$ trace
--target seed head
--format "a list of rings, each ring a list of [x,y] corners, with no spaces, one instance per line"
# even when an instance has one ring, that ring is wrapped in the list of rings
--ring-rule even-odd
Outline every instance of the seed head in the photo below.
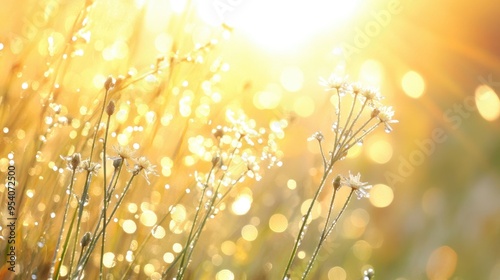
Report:
[[[110,100],[106,108],[106,114],[107,112],[108,116],[111,116],[114,112],[115,108],[115,104],[113,100]]]
[[[90,243],[91,239],[91,234],[90,232],[86,232],[82,238],[81,240],[81,244],[82,248],[84,248]]]
[[[116,82],[114,78],[111,76],[109,76],[106,80],[104,84],[104,87],[106,91],[108,91],[113,88],[114,88]]]
[[[71,158],[71,168],[72,170],[76,170],[79,165],[81,161],[81,155],[79,153],[75,153]]]
[[[341,185],[341,177],[340,175],[336,175],[338,176],[334,179],[333,184],[333,186],[335,190],[339,189]]]

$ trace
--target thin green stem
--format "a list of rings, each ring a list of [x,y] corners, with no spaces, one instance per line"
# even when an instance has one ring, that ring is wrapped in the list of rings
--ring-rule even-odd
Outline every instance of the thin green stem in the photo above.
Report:
[[[321,248],[324,242],[333,229],[337,222],[344,212],[347,206],[354,191],[354,189],[352,189],[341,210],[330,226],[328,226],[328,222],[330,215],[333,210],[333,205],[337,191],[335,188],[334,190],[331,201],[327,219],[325,223],[324,227],[317,245],[303,274],[301,279],[303,280],[307,277],[311,270]]]
[[[74,223],[75,222],[78,210],[79,209],[75,209],[71,222],[69,227],[67,236],[64,244],[63,245],[63,249],[59,263],[55,273],[55,280],[58,280],[60,275],[60,271],[62,264],[64,261],[67,251],[71,235]]]
[[[111,221],[118,208],[120,207],[123,200],[130,187],[133,180],[139,173],[137,172],[133,172],[132,175],[124,189],[117,203],[114,207],[109,217],[106,222],[107,226]],[[86,265],[90,256],[91,251],[90,248],[94,248],[97,241],[100,237],[103,231],[101,229],[92,240],[87,251],[87,252],[79,265],[80,266],[82,267],[82,271],[84,270],[83,269]]]
[[[81,197],[80,200],[78,208],[78,214],[76,228],[76,233],[74,238],[73,249],[70,260],[69,269],[69,275],[71,276],[75,256],[77,248],[78,241],[78,237],[80,232],[84,206],[87,199],[87,195],[91,180],[91,171],[87,171],[87,179],[85,183],[84,189]]]
[[[238,149],[236,146],[232,151],[229,156],[229,161],[228,159],[227,167],[219,180],[219,181],[209,205],[207,206],[207,210],[205,215],[202,220],[197,232],[198,233],[193,236],[192,240],[188,240],[186,244],[189,245],[190,249],[186,249],[186,251],[183,251],[183,255],[188,254],[187,261],[181,264],[177,273],[176,279],[181,280],[183,279],[184,275],[186,269],[193,251],[198,239],[201,234],[201,232],[205,225],[211,213],[219,193],[219,190],[225,177],[226,176],[235,154]],[[238,140],[239,143],[241,143],[243,136],[241,136]],[[214,166],[212,166],[210,173],[212,173]],[[210,175],[207,179],[207,184],[210,177]]]
[[[291,253],[288,262],[281,279],[288,279],[288,274],[298,249],[305,233],[307,223],[310,216],[312,212],[313,207],[319,195],[325,184],[329,174],[329,171],[332,169],[333,165],[329,165],[325,171],[322,177],[321,181],[319,185],[308,209],[305,216],[303,217],[301,225]]]
[[[193,234],[197,221],[199,215],[202,207],[203,202],[208,186],[209,181],[212,175],[215,165],[212,165],[212,166],[206,179],[206,182],[204,183],[202,193],[200,197],[193,222],[189,233],[188,238],[184,247],[189,247],[192,240]],[[183,254],[180,264],[180,268],[182,268],[183,267],[186,260],[186,254]]]
[[[333,230],[333,229],[344,212],[355,190],[356,189],[352,188],[344,205],[334,221],[331,224],[329,228],[325,237],[326,238],[330,235]]]
[[[104,175],[103,184],[103,212],[102,210],[103,216],[102,220],[103,226],[102,243],[100,260],[99,275],[99,279],[102,279],[103,275],[103,264],[105,248],[106,227],[107,201],[107,188],[106,181],[107,175],[106,170],[107,172],[106,163],[106,149],[109,129],[110,121],[110,115],[108,115],[106,126],[105,136],[103,144],[103,177]]]
[[[81,198],[79,213],[77,221],[77,226],[76,233],[73,250],[70,262],[69,274],[71,278],[72,273],[73,265],[74,258],[77,246],[78,237],[80,232],[81,220],[83,214],[83,210],[85,202],[87,198],[89,186],[91,181],[92,173],[90,170],[88,170],[84,188]],[[96,127],[94,134],[89,157],[89,167],[92,163],[93,154],[97,140],[97,136],[102,119],[105,110],[107,97],[109,90],[110,89],[106,89],[102,107]],[[80,269],[83,270],[83,267]]]
[[[356,123],[364,109],[366,107],[367,101],[363,102],[362,106],[358,112],[358,113],[354,119],[351,123],[347,131],[352,131],[354,124]],[[347,139],[351,138],[349,137],[345,137],[345,139],[341,144],[340,146],[344,146],[346,143],[350,143],[349,142]],[[359,128],[357,132],[361,131],[359,130]],[[356,99],[356,95],[354,98]],[[354,107],[353,108],[354,110]],[[354,136],[354,133],[353,134]]]
[[[55,266],[57,261],[57,256],[59,252],[60,242],[61,244],[63,234],[64,232],[64,227],[66,223],[67,216],[70,204],[73,189],[74,180],[76,171],[75,167],[72,171],[71,176],[70,183],[68,187],[66,193],[67,191],[68,198],[65,207],[63,218],[59,235],[52,260],[50,270],[50,275],[49,279],[53,279],[55,270]]]

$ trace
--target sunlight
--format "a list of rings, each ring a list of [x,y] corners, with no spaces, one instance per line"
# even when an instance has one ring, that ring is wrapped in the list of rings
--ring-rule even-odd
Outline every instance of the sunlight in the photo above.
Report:
[[[260,0],[256,1],[215,1],[212,6],[204,5],[199,10],[200,17],[205,21],[214,25],[223,23],[236,28],[242,32],[259,46],[271,51],[282,52],[287,52],[296,50],[315,35],[336,24],[342,23],[352,18],[360,4],[360,0],[347,1],[343,0],[332,0],[292,1],[281,0],[269,1]]]

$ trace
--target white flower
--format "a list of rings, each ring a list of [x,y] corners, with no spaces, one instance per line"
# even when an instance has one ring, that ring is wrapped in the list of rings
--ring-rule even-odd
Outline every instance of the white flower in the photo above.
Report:
[[[379,113],[378,111],[377,117],[379,118],[380,122],[384,123],[386,132],[390,132],[392,131],[392,127],[389,125],[392,123],[398,123],[398,121],[397,120],[393,120],[392,118],[394,115],[394,111],[392,110],[392,106],[384,106],[379,108],[378,109]]]
[[[319,84],[324,87],[326,91],[331,91],[335,89],[338,91],[343,87],[345,86],[345,79],[343,79],[332,74],[333,75],[330,75],[328,79],[320,78]]]
[[[71,171],[79,172],[81,171],[79,168],[81,161],[81,157],[80,153],[75,153],[71,156],[66,156],[68,157],[60,156],[66,163],[67,167],[67,169]]]
[[[146,157],[142,156],[136,160],[136,164],[134,166],[133,170],[131,170],[134,175],[138,175],[141,171],[148,184],[150,183],[148,175],[151,174],[157,176],[158,176],[155,169],[157,167],[151,163]]]
[[[364,97],[364,101],[370,103],[368,104],[374,106],[374,102],[380,101],[382,98],[382,97],[379,90],[375,88],[369,87],[367,87],[360,90],[360,95],[363,99]]]
[[[344,185],[353,189],[353,190],[356,194],[358,199],[360,199],[364,197],[368,198],[370,194],[366,191],[372,188],[372,186],[370,185],[366,185],[369,183],[365,182],[361,182],[360,180],[360,176],[361,176],[359,172],[356,176],[354,176],[349,172],[349,177],[347,178],[343,178],[342,183],[342,185]]]
[[[316,140],[320,142],[324,140],[324,134],[323,136],[322,132],[318,131],[316,132],[306,140],[311,141]]]
[[[98,163],[91,162],[87,159],[83,161],[82,161],[80,166],[81,170],[84,170],[88,172],[94,174],[92,175],[97,175],[99,170],[101,167],[102,166]]]

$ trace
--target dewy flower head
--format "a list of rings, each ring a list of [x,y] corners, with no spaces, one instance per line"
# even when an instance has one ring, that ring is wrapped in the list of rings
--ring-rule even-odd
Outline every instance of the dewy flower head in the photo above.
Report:
[[[67,167],[67,169],[71,171],[75,171],[79,172],[79,166],[81,162],[81,157],[80,153],[75,153],[71,156],[66,157],[60,156],[66,163]]]
[[[316,132],[306,140],[311,141],[316,139],[319,143],[320,142],[324,140],[324,134],[323,136],[322,132],[318,131]]]
[[[392,127],[389,125],[392,123],[398,123],[398,121],[397,120],[393,120],[392,118],[394,115],[394,111],[393,111],[391,106],[386,106],[378,108],[379,112],[377,115],[378,119],[379,117],[380,122],[384,123],[386,132],[390,132],[392,131]]]
[[[146,157],[142,156],[136,160],[136,164],[134,166],[133,170],[131,170],[134,175],[138,175],[142,171],[145,178],[148,184],[150,183],[149,181],[148,174],[152,174],[156,176],[158,175],[155,170],[156,165],[151,164],[151,163]]]
[[[98,163],[91,162],[87,159],[83,161],[82,162],[79,168],[93,174],[94,175],[96,175],[101,167],[102,166]]]
[[[330,75],[328,79],[320,78],[319,84],[324,87],[326,91],[331,91],[335,89],[339,92],[341,88],[345,86],[345,79],[343,79],[333,74],[331,75]]]
[[[381,97],[380,92],[378,89],[370,87],[366,87],[368,88],[363,88],[360,92],[360,96],[362,96],[365,100],[367,102],[371,105],[374,105],[374,102],[378,101],[382,99],[382,95]]]
[[[343,178],[342,183],[342,185],[344,185],[351,188],[355,191],[356,194],[358,199],[360,199],[364,197],[369,197],[369,193],[366,191],[372,188],[372,186],[371,185],[367,185],[367,182],[361,182],[360,180],[360,176],[361,176],[359,172],[356,176],[354,176],[349,172],[349,177],[347,178]]]
[[[113,148],[119,157],[120,157],[125,160],[128,159],[132,159],[134,154],[134,151],[128,147],[126,146],[114,146]]]

